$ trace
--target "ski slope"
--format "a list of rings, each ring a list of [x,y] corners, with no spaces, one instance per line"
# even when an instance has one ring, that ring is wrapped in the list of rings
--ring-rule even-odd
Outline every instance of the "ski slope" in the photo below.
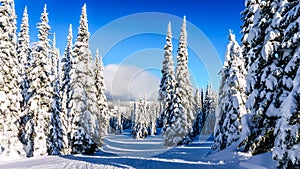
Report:
[[[108,135],[105,139],[105,144],[94,156],[80,155],[54,156],[38,157],[12,161],[0,162],[0,169],[39,169],[43,168],[50,169],[71,169],[75,168],[82,169],[99,169],[132,168],[153,169],[162,168],[166,169],[177,168],[182,168],[187,169],[192,168],[213,169],[217,168],[246,169],[254,168],[259,169],[276,168],[271,158],[271,152],[253,157],[248,156],[245,154],[229,151],[212,154],[210,149],[212,142],[199,142],[186,146],[180,146],[168,149],[163,146],[162,139],[160,136],[150,136],[145,139],[141,139],[139,140],[133,139],[129,133],[126,133],[121,135]]]

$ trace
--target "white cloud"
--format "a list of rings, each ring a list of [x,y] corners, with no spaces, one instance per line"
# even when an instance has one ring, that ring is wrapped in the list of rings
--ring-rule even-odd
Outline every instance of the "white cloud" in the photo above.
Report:
[[[111,64],[106,66],[105,67],[104,71],[106,90],[107,94],[114,99],[137,99],[142,98],[146,95],[148,99],[157,99],[157,92],[159,85],[160,79],[152,74],[146,70],[130,65],[121,65]]]

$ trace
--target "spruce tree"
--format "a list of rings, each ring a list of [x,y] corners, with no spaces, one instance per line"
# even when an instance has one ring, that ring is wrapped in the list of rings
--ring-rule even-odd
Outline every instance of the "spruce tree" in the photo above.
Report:
[[[65,146],[63,140],[63,135],[66,135],[66,131],[61,121],[61,107],[60,88],[59,71],[59,51],[57,47],[56,49],[56,39],[55,34],[54,32],[53,37],[51,52],[51,60],[52,66],[51,71],[54,78],[52,82],[53,93],[52,100],[50,122],[49,127],[50,133],[48,139],[47,137],[48,154],[51,155],[61,155],[61,152],[64,146]]]
[[[216,122],[214,136],[215,138],[213,148],[217,150],[222,150],[231,145],[231,144],[239,139],[242,126],[241,125],[241,117],[246,113],[245,104],[246,99],[245,94],[245,90],[246,84],[245,77],[246,71],[243,62],[243,58],[240,47],[235,38],[235,35],[230,32],[229,43],[227,46],[224,65],[221,72],[223,82],[221,82],[222,86],[221,93],[219,93],[220,99],[219,103],[218,114]]]
[[[48,39],[50,27],[48,24],[49,20],[48,19],[47,6],[45,5],[43,12],[41,15],[41,21],[37,25],[39,32],[38,37],[39,41],[34,45],[32,53],[33,60],[30,68],[31,73],[29,78],[31,82],[30,87],[28,91],[31,96],[28,102],[26,112],[30,118],[26,125],[26,132],[27,130],[26,138],[29,140],[27,144],[27,156],[43,156],[48,154],[47,140],[50,134],[49,124],[51,116],[52,111],[52,107],[53,89],[52,84],[54,77],[51,70],[52,66],[51,65],[50,50],[49,39]]]
[[[62,153],[65,154],[70,154],[71,152],[70,144],[71,138],[70,131],[71,133],[71,117],[72,119],[70,112],[71,104],[70,106],[71,94],[71,71],[73,67],[73,62],[72,64],[73,59],[72,54],[73,43],[72,42],[73,38],[72,31],[72,25],[70,25],[68,33],[67,42],[63,57],[61,61],[62,67],[61,88],[61,103],[62,111],[61,115],[62,127],[65,129],[66,135],[63,135],[63,141],[65,145],[63,148]]]
[[[239,146],[243,151],[247,151],[253,154],[263,153],[272,149],[275,137],[273,135],[275,125],[277,118],[275,114],[278,114],[278,109],[281,103],[277,98],[278,95],[281,91],[281,87],[279,81],[282,77],[282,67],[281,58],[279,50],[279,44],[281,35],[278,26],[277,21],[280,17],[278,13],[279,3],[277,0],[273,1],[268,0],[260,2],[260,9],[255,13],[259,12],[257,19],[255,19],[257,27],[252,29],[250,32],[256,32],[255,46],[251,48],[247,55],[249,58],[253,58],[249,64],[248,74],[246,78],[247,80],[247,92],[249,96],[245,106],[251,114],[251,120],[249,133],[246,133],[245,139]]]
[[[294,85],[292,91],[282,104],[280,110],[282,114],[281,118],[276,125],[276,128],[274,133],[276,136],[275,143],[275,147],[273,151],[273,157],[277,162],[277,168],[299,168],[300,163],[299,150],[299,144],[300,140],[299,136],[300,130],[300,119],[299,121],[300,113],[300,68],[298,68],[297,74],[294,80]],[[298,47],[297,52],[299,55],[300,51]]]
[[[147,115],[146,100],[144,99],[145,100],[140,99],[137,105],[137,111],[135,113],[135,121],[134,125],[132,129],[132,136],[137,139],[142,138],[146,138],[148,135],[149,134],[148,131],[147,127],[148,127]]]
[[[176,83],[173,94],[171,96],[171,102],[166,109],[166,114],[168,114],[167,121],[168,125],[164,133],[164,140],[165,146],[173,146],[179,144],[187,144],[192,141],[191,135],[194,118],[194,106],[192,92],[192,87],[190,81],[190,76],[188,68],[188,58],[187,41],[186,22],[186,18],[184,15],[180,36],[179,46],[177,51],[178,55],[177,55],[176,78]]]
[[[166,44],[164,48],[164,57],[163,66],[161,71],[162,75],[160,84],[159,89],[159,99],[157,99],[161,102],[162,108],[160,118],[163,124],[163,132],[168,127],[169,123],[167,120],[169,115],[166,109],[171,103],[171,97],[173,93],[175,82],[175,77],[174,68],[173,57],[172,53],[173,49],[172,40],[171,23],[169,22],[168,26],[168,30],[166,38]]]
[[[176,83],[174,92],[172,95],[172,104],[168,106],[166,111],[170,114],[167,120],[169,121],[169,125],[166,129],[163,134],[164,145],[167,147],[175,146],[182,143],[183,139],[187,136],[189,129],[187,125],[187,116],[183,107],[181,97],[179,90],[180,89],[177,85]]]
[[[31,60],[31,50],[30,45],[29,28],[28,19],[27,8],[26,6],[23,13],[22,22],[20,26],[20,31],[18,35],[17,48],[18,58],[18,62],[20,66],[20,70],[19,73],[21,77],[21,82],[20,80],[21,88],[22,100],[20,105],[21,107],[21,112],[22,110],[20,121],[20,128],[21,132],[20,134],[20,138],[23,144],[27,144],[27,140],[23,137],[25,137],[25,126],[28,120],[28,117],[25,112],[25,109],[27,105],[28,99],[31,97],[28,93],[29,86],[30,82],[28,77],[30,73],[29,68]]]
[[[202,90],[200,95],[199,88],[196,88],[195,94],[194,97],[194,109],[196,113],[196,115],[195,119],[193,123],[191,134],[191,138],[195,139],[194,138],[201,133],[199,133],[200,131],[201,125],[200,120],[202,116],[203,103],[202,98],[203,100],[203,92]]]
[[[208,134],[210,133],[207,131],[211,130],[211,121],[214,117],[215,119],[215,113],[217,106],[217,96],[216,92],[213,91],[212,86],[210,83],[207,86],[205,93],[204,102],[203,100],[203,105],[202,109],[201,114],[198,114],[199,122],[198,127],[199,125],[199,134],[203,133]]]
[[[77,39],[74,45],[73,54],[74,64],[72,70],[71,79],[72,77],[71,86],[72,90],[70,103],[72,107],[71,108],[70,114],[72,118],[71,121],[71,141],[72,153],[93,154],[95,151],[97,146],[101,146],[101,136],[99,132],[99,127],[98,110],[97,99],[96,95],[97,91],[95,86],[94,71],[93,67],[91,51],[90,52],[88,42],[90,35],[88,28],[88,23],[86,11],[86,4],[82,8],[82,13],[80,19],[80,26],[79,24]]]
[[[22,77],[21,80],[21,86],[23,101],[21,102],[21,106],[22,108],[26,107],[27,102],[28,100],[27,91],[29,87],[28,74],[29,74],[28,69],[30,63],[31,57],[30,55],[31,51],[30,44],[29,27],[27,9],[27,7],[26,6],[23,13],[22,22],[20,26],[20,31],[18,35],[17,51],[18,55],[18,59],[20,67],[20,76]]]
[[[274,133],[276,137],[274,145],[273,157],[277,162],[277,168],[296,168],[300,165],[300,161],[298,153],[299,151],[299,134],[300,130],[299,113],[299,84],[300,72],[299,68],[300,54],[299,45],[300,47],[299,38],[300,31],[299,28],[300,8],[299,1],[294,1],[282,1],[280,5],[282,7],[279,11],[283,16],[279,22],[280,27],[283,31],[283,39],[281,43],[282,57],[282,61],[284,65],[283,77],[280,83],[282,85],[283,91],[278,100],[283,102],[281,103],[278,115],[279,119],[276,125],[275,131]]]
[[[14,1],[12,0],[0,0],[0,17],[1,21],[0,32],[0,66],[1,64],[0,73],[0,93],[1,97],[0,106],[1,107],[0,112],[0,134],[1,156],[9,156],[24,157],[26,154],[20,141],[18,135],[20,131],[19,126],[21,111],[20,103],[22,102],[22,98],[21,91],[19,85],[19,76],[18,57],[16,49],[17,47],[16,24],[16,19]]]
[[[193,99],[192,88],[190,80],[190,76],[188,66],[188,58],[187,39],[186,22],[186,18],[184,15],[180,36],[179,46],[177,51],[178,55],[177,56],[176,75],[177,87],[179,88],[178,91],[180,95],[182,104],[184,108],[184,113],[186,114],[187,118],[187,133],[191,129],[192,123],[194,119]]]
[[[245,61],[245,67],[246,69],[250,68],[248,67],[249,62],[253,62],[253,61],[255,58],[255,56],[247,57],[248,52],[253,48],[255,47],[255,43],[258,42],[255,40],[257,36],[257,24],[258,24],[256,20],[258,19],[259,13],[260,8],[259,7],[261,0],[245,0],[245,10],[241,13],[243,17],[243,19],[242,17],[243,23],[241,32],[242,34],[242,40],[241,38],[242,44],[242,51]]]
[[[108,127],[108,119],[109,121],[108,113],[108,109],[107,100],[105,94],[104,72],[104,68],[101,55],[100,57],[99,54],[99,53],[98,48],[96,52],[95,67],[95,84],[97,92],[97,96],[98,112],[98,117],[100,124],[100,131],[99,131],[102,136],[100,137],[105,137],[103,136],[107,133]]]

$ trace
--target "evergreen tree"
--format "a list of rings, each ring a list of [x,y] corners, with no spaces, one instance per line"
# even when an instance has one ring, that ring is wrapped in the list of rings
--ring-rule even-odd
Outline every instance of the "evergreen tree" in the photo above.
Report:
[[[61,96],[62,102],[61,100],[62,107],[62,111],[61,115],[62,127],[67,131],[65,131],[67,135],[63,135],[63,141],[65,145],[63,148],[62,153],[65,154],[70,154],[71,152],[70,146],[71,134],[70,136],[71,128],[71,116],[70,112],[71,104],[70,106],[71,94],[71,71],[73,67],[72,60],[73,60],[72,53],[73,44],[72,42],[73,38],[72,31],[72,25],[70,25],[68,33],[67,42],[66,49],[65,47],[64,55],[61,61],[62,67],[61,89]]]
[[[176,76],[178,91],[180,95],[184,111],[187,117],[187,133],[191,129],[192,123],[194,119],[194,106],[193,101],[192,88],[190,80],[190,76],[188,68],[188,58],[187,39],[186,22],[186,18],[184,15],[180,36],[179,46],[177,52],[178,53],[177,57]]]
[[[172,104],[168,106],[166,111],[170,114],[167,120],[168,120],[170,125],[166,129],[163,134],[164,144],[167,147],[176,146],[176,145],[181,143],[188,133],[189,130],[187,124],[187,116],[185,112],[184,114],[184,108],[182,104],[181,97],[179,90],[180,89],[177,85],[176,83],[174,92],[172,96]]]
[[[53,91],[52,82],[54,78],[51,69],[51,58],[49,58],[50,50],[49,39],[48,39],[50,27],[48,24],[48,16],[46,4],[43,11],[41,15],[41,22],[39,22],[37,27],[39,30],[38,38],[39,40],[35,45],[33,49],[32,54],[33,60],[30,69],[31,74],[29,78],[31,82],[30,87],[28,91],[31,96],[28,102],[26,112],[30,118],[26,125],[26,138],[29,140],[27,144],[27,156],[42,156],[48,154],[47,140],[50,134],[49,125],[52,109],[52,105]]]
[[[211,123],[214,123],[211,120],[215,118],[215,113],[217,106],[217,98],[216,94],[212,89],[212,88],[211,84],[208,84],[205,93],[205,97],[203,103],[202,111],[198,114],[197,118],[199,122],[198,126],[199,131],[198,132],[199,134],[204,133],[209,134],[211,129]],[[213,132],[214,131],[210,132],[213,133]]]
[[[173,93],[175,83],[175,79],[174,66],[172,52],[173,49],[172,40],[171,23],[169,22],[168,26],[168,30],[166,38],[166,44],[164,48],[164,57],[163,66],[161,71],[162,75],[160,84],[159,89],[159,99],[157,99],[161,102],[162,108],[160,119],[163,124],[163,132],[168,127],[169,123],[167,120],[169,115],[168,115],[166,110],[165,110],[171,103],[171,96]]]
[[[220,150],[224,149],[239,139],[241,130],[241,117],[246,113],[245,106],[246,97],[245,96],[245,90],[246,84],[245,77],[246,71],[243,62],[243,58],[240,47],[235,38],[235,35],[230,32],[229,43],[227,46],[227,52],[226,50],[225,60],[223,68],[221,72],[223,82],[221,82],[222,86],[221,93],[219,93],[220,99],[219,103],[218,114],[215,129],[215,138],[214,142],[213,149]]]
[[[281,118],[276,125],[275,134],[277,136],[275,140],[275,147],[273,153],[273,157],[277,162],[277,168],[299,168],[300,163],[299,150],[299,144],[300,140],[299,136],[300,130],[300,119],[299,121],[300,113],[300,68],[298,68],[297,74],[294,80],[294,86],[292,91],[282,104],[280,110],[282,114]],[[300,49],[298,47],[298,54],[300,53]]]
[[[176,79],[177,83],[175,89],[177,86],[176,93],[172,94],[174,98],[172,99],[172,103],[169,107],[166,113],[171,117],[167,118],[170,119],[169,123],[176,123],[173,125],[169,125],[168,129],[169,128],[184,126],[184,127],[180,129],[182,131],[177,131],[180,133],[175,141],[180,140],[180,137],[184,135],[184,138],[177,143],[182,144],[187,144],[191,141],[190,134],[192,128],[192,124],[194,120],[194,106],[192,93],[192,89],[190,81],[190,76],[188,68],[188,58],[187,41],[186,22],[186,18],[184,15],[180,36],[179,46],[177,52],[178,53],[177,58],[176,75]],[[173,104],[181,107],[179,111],[172,108]],[[173,145],[171,144],[164,142],[168,145]],[[177,111],[175,112],[167,112],[169,111]],[[174,114],[176,119],[173,118]],[[177,134],[176,132],[172,134]],[[177,99],[176,101],[173,99]]]
[[[96,95],[97,91],[95,85],[94,75],[94,71],[92,63],[92,56],[89,47],[88,42],[90,34],[88,30],[88,23],[86,11],[86,4],[82,8],[82,13],[80,19],[80,26],[79,24],[77,39],[74,45],[73,54],[74,62],[74,66],[72,70],[71,79],[72,77],[71,85],[72,89],[70,105],[72,106],[71,109],[70,114],[72,118],[71,125],[71,139],[72,153],[94,154],[97,146],[101,144],[101,136],[99,132],[99,128],[98,109],[97,99]]]
[[[56,39],[55,34],[54,32],[51,51],[52,67],[52,77],[53,75],[54,79],[52,82],[53,94],[50,121],[49,127],[50,133],[48,139],[47,137],[48,145],[48,154],[51,155],[61,155],[61,152],[64,146],[63,137],[63,135],[66,135],[66,131],[64,127],[61,122],[61,103],[60,92],[60,88],[59,73],[58,75],[59,69],[59,51],[57,47],[56,49]]]
[[[146,104],[146,100],[144,99],[145,100],[140,99],[138,104],[137,107],[137,112],[135,112],[135,121],[134,125],[132,129],[132,133],[133,137],[138,139],[141,138],[146,138],[148,134],[148,128],[147,130],[148,125],[147,116]]]
[[[283,72],[283,76],[279,84],[282,84],[283,93],[278,97],[279,102],[283,102],[280,106],[279,113],[276,115],[280,118],[277,123],[274,133],[276,137],[274,145],[273,157],[277,162],[277,166],[280,168],[297,168],[300,163],[299,155],[296,155],[299,151],[297,147],[299,144],[299,134],[300,130],[299,126],[299,80],[300,76],[299,71],[300,51],[299,34],[300,30],[299,28],[300,8],[299,1],[293,0],[295,1],[281,1],[281,7],[279,11],[283,16],[278,22],[280,27],[283,31],[283,39],[281,43],[282,51]]]
[[[28,76],[30,74],[29,69],[30,64],[31,60],[31,50],[30,45],[29,28],[28,19],[27,8],[26,6],[23,13],[22,22],[20,26],[20,31],[18,35],[17,49],[18,57],[18,62],[20,66],[20,70],[19,73],[21,77],[21,83],[20,81],[21,87],[22,101],[20,105],[22,113],[21,112],[20,127],[20,138],[23,144],[27,144],[27,140],[23,137],[25,137],[25,126],[28,120],[28,117],[25,112],[25,109],[27,105],[28,100],[30,97],[28,94],[28,90],[30,82]]]
[[[195,106],[194,104],[195,108],[194,108],[196,112],[202,111],[201,110],[203,106],[202,103],[201,93],[200,95],[199,87],[198,89],[197,87],[194,95],[194,100]]]
[[[156,124],[158,116],[157,113],[158,111],[159,113],[158,104],[157,102],[151,102],[153,103],[149,103],[148,106],[149,123],[149,134],[153,136],[157,133],[156,128],[157,127]]]
[[[274,140],[275,138],[273,134],[275,126],[279,113],[279,108],[286,95],[287,94],[282,95],[283,91],[282,74],[284,68],[286,64],[282,56],[281,49],[282,34],[279,25],[282,13],[280,6],[283,6],[279,0],[272,1],[262,1],[260,11],[260,19],[256,21],[261,32],[256,52],[253,56],[257,56],[256,60],[252,62],[247,74],[247,92],[250,94],[246,103],[246,107],[251,113],[251,120],[249,133],[247,133],[244,140],[239,147],[240,147],[245,151],[255,154],[271,151],[274,145]]]
[[[0,140],[1,150],[0,155],[5,157],[6,156],[11,156],[24,157],[26,154],[20,141],[18,135],[20,131],[19,126],[21,111],[20,104],[22,100],[22,97],[18,79],[19,77],[18,57],[16,49],[17,48],[16,25],[16,19],[14,1],[12,0],[1,0],[0,3],[0,56],[0,66],[1,64],[0,73],[0,96],[1,94],[0,103]]]
[[[102,136],[100,137],[105,137],[103,136],[107,133],[108,127],[108,109],[107,100],[105,95],[105,91],[104,74],[104,67],[103,65],[102,58],[103,57],[99,56],[98,48],[96,52],[95,67],[95,84],[97,92],[98,110],[98,118],[100,122],[100,132]]]
[[[23,100],[21,104],[22,109],[23,108],[26,107],[26,104],[28,100],[27,91],[29,87],[28,74],[28,69],[30,62],[31,58],[30,54],[31,50],[30,45],[29,26],[28,19],[27,8],[26,6],[23,13],[22,22],[20,26],[20,31],[18,35],[17,51],[18,55],[18,59],[20,67],[20,76],[22,77],[21,80],[21,87]]]
[[[245,64],[244,64],[247,70],[248,70],[249,62],[252,63],[255,58],[255,56],[247,57],[248,52],[253,48],[255,48],[256,41],[258,30],[256,29],[257,27],[257,20],[259,16],[259,12],[260,8],[259,8],[261,0],[245,0],[245,10],[242,12],[243,18],[242,17],[243,23],[241,32],[242,34],[242,40],[241,38],[242,44],[242,52],[245,59]]]
[[[194,122],[193,123],[191,134],[191,138],[193,138],[194,139],[197,135],[201,134],[199,133],[200,131],[201,125],[200,120],[202,116],[203,103],[202,98],[203,100],[203,90],[201,90],[201,94],[200,95],[199,88],[196,88],[195,94],[194,96],[194,100],[195,106],[194,108],[196,113],[196,117]]]

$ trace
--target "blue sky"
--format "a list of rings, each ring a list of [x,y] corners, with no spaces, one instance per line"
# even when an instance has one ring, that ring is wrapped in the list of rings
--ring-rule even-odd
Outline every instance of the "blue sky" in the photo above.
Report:
[[[240,35],[241,17],[240,13],[244,8],[244,4],[243,0],[213,0],[207,1],[187,0],[183,1],[177,0],[147,0],[76,0],[72,1],[68,0],[62,0],[58,1],[54,0],[15,0],[16,10],[18,17],[18,26],[20,23],[23,10],[26,5],[28,6],[29,20],[30,24],[31,40],[33,42],[37,40],[37,34],[36,23],[39,22],[40,13],[42,12],[44,4],[47,4],[47,8],[49,13],[49,23],[52,29],[51,32],[55,32],[57,37],[57,45],[60,49],[62,54],[65,47],[68,28],[69,24],[73,24],[73,35],[75,41],[82,4],[87,3],[87,11],[89,23],[89,30],[93,36],[99,30],[114,21],[126,16],[141,13],[150,12],[166,14],[166,17],[173,17],[174,23],[172,29],[174,38],[178,38],[180,29],[180,22],[176,23],[176,17],[182,18],[185,14],[188,22],[198,28],[201,32],[210,42],[215,49],[222,63],[227,43],[228,29],[232,29],[237,35],[237,39],[240,40]],[[147,57],[146,62],[150,61],[149,57],[153,57],[157,58],[154,68],[151,72],[155,75],[159,76],[160,62],[164,56],[156,56],[163,52],[158,50],[162,50],[165,42],[165,36],[161,34],[147,32],[143,34],[138,34],[126,38],[115,44],[108,52],[102,51],[101,44],[97,44],[100,51],[104,57],[104,65],[124,63],[127,62],[129,56],[134,58]],[[211,76],[208,72],[205,64],[209,64],[220,61],[214,60],[209,63],[204,63],[191,48],[189,51],[190,57],[190,66],[194,86],[204,87],[208,81],[213,81]],[[130,29],[141,28],[148,26],[146,23],[150,22],[154,24],[160,18],[149,18],[131,27]],[[110,29],[112,33],[126,31],[121,24],[120,27],[116,26]],[[164,22],[159,22],[166,33],[167,23],[166,19],[161,19]],[[174,53],[175,57],[178,41],[173,39]],[[140,66],[144,63],[128,62],[137,66]],[[189,33],[189,27],[187,27],[188,35],[192,35],[194,32]],[[189,36],[188,40],[198,40]],[[213,84],[216,90],[218,86]],[[152,56],[150,51],[154,51]],[[150,70],[152,68],[146,67]]]

